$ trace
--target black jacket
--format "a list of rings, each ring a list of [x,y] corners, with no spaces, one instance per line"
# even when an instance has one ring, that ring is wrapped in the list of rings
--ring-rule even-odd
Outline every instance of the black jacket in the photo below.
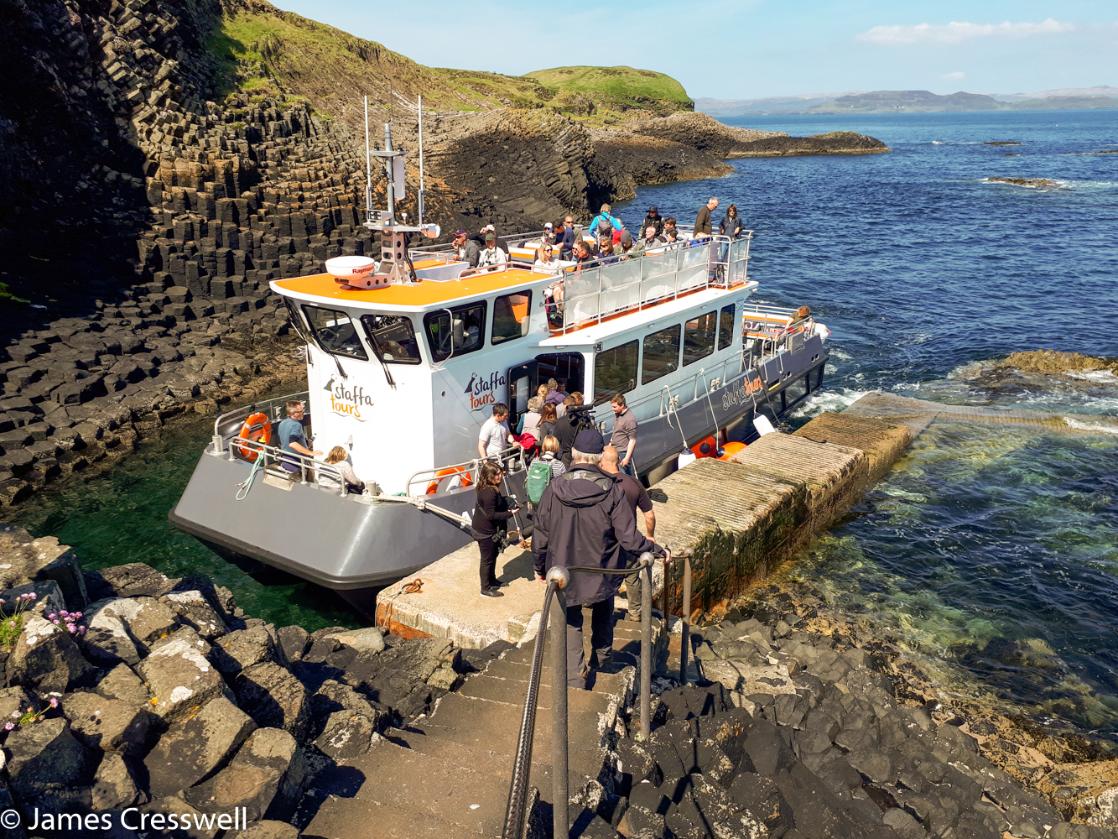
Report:
[[[532,539],[537,574],[553,567],[588,566],[623,569],[627,560],[621,549],[636,557],[645,551],[661,554],[663,550],[636,530],[634,514],[617,479],[594,466],[580,463],[548,484],[536,512]],[[575,571],[564,594],[566,606],[596,604],[616,594],[622,580],[621,576]]]
[[[473,512],[472,523],[475,537],[480,536],[486,537],[491,536],[499,529],[505,529],[506,523],[513,515],[509,511],[508,499],[494,486],[485,486],[478,489],[476,495],[476,505]]]
[[[573,443],[577,434],[577,430],[568,411],[556,421],[553,433],[556,437],[560,445],[560,457],[565,466],[569,469],[571,465]]]

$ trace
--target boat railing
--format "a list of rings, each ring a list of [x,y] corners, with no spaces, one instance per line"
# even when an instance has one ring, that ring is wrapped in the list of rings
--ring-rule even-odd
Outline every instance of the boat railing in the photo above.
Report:
[[[240,459],[252,464],[253,470],[248,479],[238,487],[238,498],[242,497],[241,491],[247,492],[257,471],[265,471],[271,474],[278,474],[294,482],[315,487],[343,497],[347,495],[348,489],[344,476],[338,467],[301,454],[238,436],[230,441],[226,456],[230,461]]]
[[[497,461],[507,469],[522,456],[523,451],[519,445],[511,445],[497,455],[485,458],[476,458],[462,462],[419,470],[413,473],[405,483],[404,494],[410,497],[417,497],[441,495],[454,490],[476,485],[478,481],[480,465],[488,460]]]
[[[816,323],[810,310],[798,309],[755,303],[746,305],[742,315],[744,335],[747,340],[753,340],[752,354],[766,357],[777,354],[782,351],[795,351],[816,331]]]
[[[256,413],[264,413],[274,426],[285,417],[285,406],[288,401],[298,401],[308,405],[309,401],[309,391],[304,391],[267,399],[259,400],[219,415],[214,421],[213,445],[215,453],[223,454],[227,445],[238,436],[247,418]],[[309,416],[309,405],[307,409]]]
[[[553,334],[560,334],[594,324],[624,312],[635,310],[704,289],[735,287],[747,282],[749,250],[752,234],[748,230],[743,236],[736,238],[718,235],[703,239],[684,241],[643,252],[636,257],[596,260],[571,269],[551,286],[549,322]]]

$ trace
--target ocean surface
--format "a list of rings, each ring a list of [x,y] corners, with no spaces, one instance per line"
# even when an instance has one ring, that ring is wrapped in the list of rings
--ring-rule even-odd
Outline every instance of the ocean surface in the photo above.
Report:
[[[1118,357],[1118,154],[1100,153],[1118,147],[1118,112],[748,118],[741,125],[801,134],[850,129],[883,139],[893,150],[885,155],[740,160],[725,178],[641,189],[635,201],[614,208],[635,228],[649,203],[687,223],[710,194],[738,207],[755,236],[750,271],[761,284],[757,300],[788,305],[808,304],[833,331],[827,390],[804,407],[800,420],[877,388],[910,396],[1075,414],[1080,424],[1118,415],[1118,379],[1097,374],[1053,378],[998,375],[987,362],[1018,350],[1047,348]],[[1046,723],[1118,738],[1118,436],[937,425],[847,519],[793,567],[838,606],[877,622],[923,660],[954,690],[989,696]],[[284,577],[256,580],[170,528],[165,520],[210,432],[207,422],[179,425],[104,477],[52,490],[17,510],[16,522],[74,545],[83,560],[103,565],[142,560],[173,574],[204,572],[232,589],[248,612],[280,623],[299,622],[309,628],[356,621],[331,595]],[[987,183],[990,177],[1050,178],[1059,184],[1050,190]]]

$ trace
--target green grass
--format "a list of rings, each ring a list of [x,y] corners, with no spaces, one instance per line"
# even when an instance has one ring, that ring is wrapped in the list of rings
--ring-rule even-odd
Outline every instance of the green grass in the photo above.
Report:
[[[645,109],[651,107],[666,110],[689,110],[693,108],[693,102],[682,85],[674,78],[658,72],[621,66],[612,67],[569,66],[535,71],[526,75],[560,95],[580,95],[603,105],[620,109],[640,108]]]

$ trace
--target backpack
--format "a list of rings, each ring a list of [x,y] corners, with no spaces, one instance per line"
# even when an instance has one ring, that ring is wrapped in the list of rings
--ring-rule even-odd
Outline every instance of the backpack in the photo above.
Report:
[[[546,459],[541,457],[535,460],[529,467],[525,483],[526,491],[530,502],[535,505],[539,504],[543,494],[550,482],[552,474],[550,458]]]

